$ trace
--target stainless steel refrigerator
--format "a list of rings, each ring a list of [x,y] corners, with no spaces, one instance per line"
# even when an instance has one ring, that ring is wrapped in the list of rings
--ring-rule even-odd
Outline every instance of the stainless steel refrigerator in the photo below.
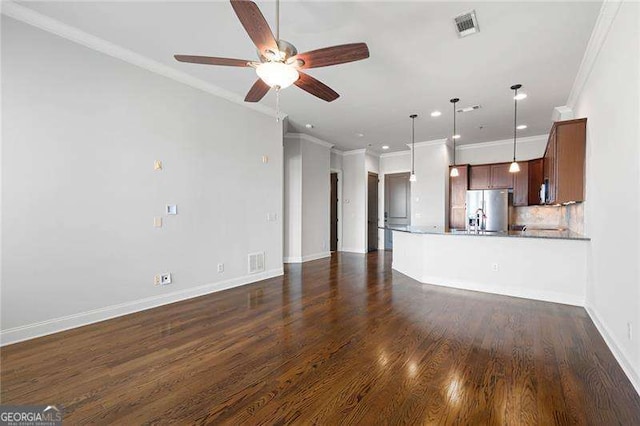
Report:
[[[466,204],[467,230],[479,230],[501,232],[507,232],[509,224],[509,211],[510,195],[507,189],[499,190],[471,190],[467,191]]]

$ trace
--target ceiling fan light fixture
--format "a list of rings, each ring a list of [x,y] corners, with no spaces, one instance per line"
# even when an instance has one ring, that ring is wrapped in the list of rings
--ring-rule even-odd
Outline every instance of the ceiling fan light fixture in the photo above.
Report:
[[[281,62],[267,62],[259,64],[256,68],[256,73],[265,83],[271,87],[276,87],[283,89],[292,85],[299,77],[298,71],[293,67]]]

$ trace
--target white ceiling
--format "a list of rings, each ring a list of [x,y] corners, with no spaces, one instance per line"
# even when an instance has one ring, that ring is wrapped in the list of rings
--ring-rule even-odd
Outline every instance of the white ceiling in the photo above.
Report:
[[[281,38],[294,43],[300,52],[343,43],[366,41],[372,54],[368,60],[308,71],[342,95],[336,102],[326,103],[292,86],[281,93],[281,109],[288,114],[292,130],[304,132],[328,141],[345,150],[367,147],[380,151],[382,144],[389,144],[392,151],[405,149],[410,137],[410,113],[419,113],[416,123],[416,142],[447,137],[451,133],[452,109],[449,98],[460,97],[460,106],[482,104],[482,110],[458,115],[458,131],[461,144],[507,139],[513,135],[513,105],[511,84],[521,83],[529,98],[519,103],[519,122],[529,126],[518,135],[528,136],[548,133],[553,107],[565,104],[600,8],[600,2],[461,2],[442,3],[422,2],[320,2],[284,1],[281,5]],[[244,97],[256,78],[254,70],[178,63],[172,58],[176,53],[256,59],[255,49],[236,17],[229,2],[24,2],[20,4],[70,25],[221,87]],[[480,34],[458,39],[451,18],[470,9],[476,9]],[[275,26],[275,2],[258,1],[259,5],[269,23]],[[271,93],[261,101],[274,107],[276,97]],[[439,118],[429,117],[432,110],[443,111]],[[310,122],[315,126],[311,131],[303,127]]]

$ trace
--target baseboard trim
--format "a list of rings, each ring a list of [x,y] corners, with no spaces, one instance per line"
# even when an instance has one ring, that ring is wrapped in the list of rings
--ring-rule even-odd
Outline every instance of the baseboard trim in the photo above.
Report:
[[[284,257],[283,262],[288,264],[291,263],[303,263],[309,261],[316,260],[329,257],[331,256],[331,252],[320,252],[322,253],[318,253],[304,256],[300,257]]]
[[[456,282],[446,281],[438,277],[425,277],[420,282],[427,284],[431,284],[443,287],[453,288],[499,295],[513,297],[556,303],[581,307],[584,307],[584,298],[577,296],[554,292],[510,288],[492,287],[481,283],[471,282]]]
[[[588,306],[584,306],[586,311],[610,350],[627,377],[630,381],[636,392],[640,395],[640,377],[635,371],[631,362],[627,359],[613,335],[601,320],[599,316],[595,310]]]
[[[199,286],[174,292],[88,311],[13,328],[0,331],[0,347],[36,338],[126,315],[169,304],[244,285],[283,275],[283,268],[277,268],[257,274],[248,275],[224,281]]]
[[[362,254],[366,254],[367,252],[366,250],[354,248],[347,248],[343,247],[340,251],[342,252],[355,253]]]

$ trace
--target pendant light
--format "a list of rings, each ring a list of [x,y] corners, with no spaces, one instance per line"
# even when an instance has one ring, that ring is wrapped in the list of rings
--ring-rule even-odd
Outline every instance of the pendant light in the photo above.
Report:
[[[417,114],[411,114],[410,117],[412,120],[412,137],[411,160],[411,169],[410,182],[416,182],[417,180],[415,173],[415,166],[414,168],[415,160],[415,118],[417,118]]]
[[[514,128],[513,126],[514,133],[513,156],[513,160],[509,168],[509,173],[516,173],[520,171],[519,165],[516,161],[516,152],[517,118],[517,105],[519,97],[518,96],[518,90],[523,86],[520,84],[516,84],[511,86],[511,90],[514,90]]]
[[[459,177],[459,172],[456,165],[456,141],[457,137],[456,128],[456,103],[459,102],[459,98],[454,98],[449,101],[453,104],[453,131],[452,135],[453,147],[453,167],[450,172],[450,177]]]

